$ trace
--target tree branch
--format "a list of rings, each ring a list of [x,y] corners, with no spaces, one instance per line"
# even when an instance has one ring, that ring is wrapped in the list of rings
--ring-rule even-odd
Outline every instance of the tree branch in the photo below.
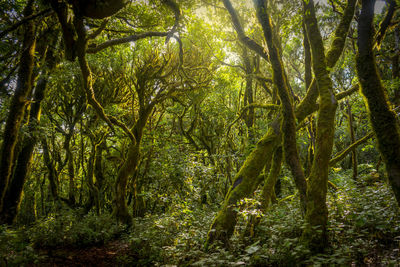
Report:
[[[371,132],[366,135],[352,144],[342,151],[338,153],[335,157],[330,160],[329,165],[332,167],[337,163],[343,159],[356,147],[364,143],[374,136],[373,132]]]
[[[228,11],[231,17],[232,22],[237,34],[240,41],[250,49],[257,53],[259,55],[266,60],[269,61],[269,57],[267,53],[263,47],[253,40],[247,36],[245,34],[235,9],[234,9],[230,0],[223,0],[223,3],[225,7]]]
[[[10,32],[14,31],[15,30],[20,26],[29,21],[41,16],[48,16],[52,14],[53,13],[51,9],[49,8],[44,10],[43,10],[35,14],[25,17],[21,20],[15,23],[0,33],[0,39]]]

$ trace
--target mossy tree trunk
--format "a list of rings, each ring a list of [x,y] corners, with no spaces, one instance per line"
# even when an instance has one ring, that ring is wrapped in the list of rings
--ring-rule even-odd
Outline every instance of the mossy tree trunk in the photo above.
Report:
[[[381,81],[378,71],[373,50],[374,40],[374,29],[373,24],[375,0],[363,0],[361,12],[358,23],[358,52],[356,56],[356,63],[357,73],[361,87],[361,91],[365,97],[364,100],[369,114],[370,122],[378,142],[378,148],[385,164],[389,182],[392,188],[398,204],[400,205],[400,131],[398,122],[395,113],[391,110],[386,93]]]
[[[246,159],[246,160],[235,177],[233,184],[230,188],[224,201],[222,207],[215,218],[210,228],[205,246],[207,247],[215,241],[218,240],[226,243],[233,233],[236,224],[237,208],[238,202],[245,197],[253,193],[258,184],[257,183],[257,177],[268,161],[270,162],[273,154],[280,142],[279,127],[276,125],[271,127],[261,140],[258,141],[255,148]]]
[[[398,27],[394,32],[395,43],[394,51],[395,49],[394,54],[391,59],[392,65],[392,78],[395,79],[399,79],[400,81],[400,30]],[[393,101],[396,106],[400,106],[400,88],[397,88],[394,95],[394,101]]]
[[[33,20],[26,22],[23,26],[24,33],[18,73],[18,77],[15,92],[12,98],[10,108],[6,122],[3,135],[4,137],[0,153],[0,212],[3,208],[3,203],[11,177],[12,171],[12,166],[14,162],[16,145],[27,102],[27,98],[32,90],[33,81],[32,81],[34,62],[34,57],[36,41],[35,32],[35,24]],[[29,0],[24,10],[24,16],[26,17],[33,14],[34,2],[35,1]]]
[[[43,72],[40,77],[35,87],[35,90],[30,110],[28,128],[28,134],[24,136],[22,143],[22,147],[18,155],[12,178],[6,193],[4,200],[4,207],[2,211],[0,211],[0,223],[3,222],[11,225],[15,220],[18,213],[22,197],[23,185],[24,187],[32,160],[33,152],[35,146],[38,140],[36,132],[40,121],[41,103],[44,98],[49,72],[54,66],[53,50],[49,45],[46,57],[46,61]]]
[[[253,66],[249,57],[248,52],[246,47],[243,47],[243,60],[245,72],[246,87],[244,101],[244,105],[250,105],[254,103],[253,88]],[[253,125],[254,127],[255,116],[254,107],[249,107],[246,111],[245,122],[247,126],[249,143],[254,145],[254,132]]]
[[[273,152],[282,142],[279,126],[275,126],[274,130],[270,129],[260,140],[254,149],[246,159],[240,170],[235,177],[221,208],[214,220],[210,228],[205,246],[207,247],[216,240],[227,242],[234,230],[236,223],[236,217],[237,213],[234,207],[240,200],[254,192],[257,185],[257,178],[264,166],[261,162],[270,162]],[[339,24],[335,31],[330,49],[328,52],[329,58],[327,62],[328,67],[333,67],[339,58],[343,49],[348,30],[354,14],[355,5],[358,0],[349,0],[348,4],[346,8]],[[302,121],[308,116],[318,110],[318,106],[316,102],[318,95],[316,81],[314,78],[306,95],[295,111],[295,115],[298,122]],[[229,0],[222,1],[230,14],[236,31],[241,42],[245,44],[249,49],[253,50],[263,58],[268,60],[268,56],[263,51],[262,47],[244,35],[244,32],[240,25],[238,17]],[[337,97],[340,99],[355,91],[352,89]]]
[[[265,213],[269,207],[273,199],[272,199],[274,195],[274,188],[281,170],[282,162],[282,148],[278,147],[275,152],[272,160],[272,164],[268,175],[266,180],[265,180],[261,195],[261,207],[264,212]]]
[[[303,232],[302,239],[313,253],[320,252],[326,247],[327,241],[327,235],[326,230],[328,218],[328,211],[326,203],[327,184],[328,180],[329,162],[333,146],[335,113],[337,106],[337,102],[333,90],[332,82],[329,76],[321,34],[318,27],[313,0],[303,1],[304,7],[304,18],[307,34],[311,49],[313,71],[316,78],[320,100],[317,118],[315,155],[308,180],[306,214],[305,218],[307,225]]]
[[[273,40],[271,20],[267,11],[266,1],[260,0],[256,0],[255,4],[258,20],[262,27],[264,33],[264,37],[267,43],[270,62],[272,67],[274,84],[277,88],[279,97],[281,101],[283,119],[282,123],[283,151],[285,160],[290,169],[300,196],[300,201],[303,211],[305,211],[306,193],[307,184],[301,163],[297,147],[296,124],[294,112],[293,101],[290,94],[285,72],[281,57],[278,48]]]
[[[144,129],[147,123],[148,118],[154,107],[155,101],[148,106],[139,110],[139,118],[132,130],[132,132],[135,138],[131,143],[128,148],[127,158],[123,164],[118,172],[117,178],[115,186],[115,199],[114,214],[118,220],[124,223],[129,225],[131,223],[132,217],[129,213],[126,201],[126,191],[129,178],[136,178],[133,175],[137,169],[139,163],[140,157],[140,146],[143,134]],[[133,180],[130,182],[135,183],[135,181]]]
[[[41,108],[41,103],[44,98],[49,74],[56,64],[54,56],[54,48],[56,45],[58,38],[57,33],[50,41],[46,37],[42,42],[45,48],[43,52],[41,53],[43,58],[45,58],[41,74],[36,84],[33,97],[33,100],[30,106],[29,120],[27,126],[28,133],[23,137],[22,146],[16,158],[16,164],[11,175],[11,181],[7,190],[4,200],[3,210],[0,213],[0,222],[11,224],[14,222],[19,211],[22,198],[23,187],[27,178],[32,160],[33,152],[34,148],[38,141],[37,131],[40,120]]]
[[[53,198],[53,200],[57,200],[59,199],[58,192],[58,173],[55,166],[54,162],[50,155],[50,152],[48,144],[46,139],[44,138],[43,138],[41,144],[42,142],[43,154],[44,162],[48,170],[48,177],[51,194]]]

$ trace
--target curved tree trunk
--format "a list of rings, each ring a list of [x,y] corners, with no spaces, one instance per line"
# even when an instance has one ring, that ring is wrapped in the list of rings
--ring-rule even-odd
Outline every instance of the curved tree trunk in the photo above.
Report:
[[[261,195],[261,207],[265,214],[272,201],[272,197],[274,196],[274,188],[281,170],[282,162],[282,148],[278,147],[275,152],[272,160],[272,164],[270,169],[270,173],[268,175],[266,180],[265,180]]]
[[[118,220],[124,223],[129,225],[133,217],[129,214],[126,202],[126,189],[128,182],[129,177],[133,174],[136,169],[138,165],[139,159],[139,143],[132,143],[128,149],[128,154],[126,159],[119,171],[117,177],[115,189],[115,199],[114,214]]]
[[[328,210],[326,204],[326,198],[329,166],[329,162],[332,151],[334,135],[334,125],[337,102],[333,91],[332,82],[328,73],[322,38],[319,30],[315,13],[313,0],[303,1],[304,7],[304,18],[307,34],[311,49],[312,57],[312,66],[317,82],[320,100],[317,118],[315,153],[314,159],[308,179],[306,214],[305,218],[307,225],[303,232],[302,239],[313,253],[322,251],[326,247],[327,241],[327,237],[326,230],[328,218]]]
[[[118,173],[116,182],[115,187],[115,199],[114,214],[118,220],[126,224],[131,224],[132,218],[128,211],[126,200],[126,190],[129,178],[132,177],[132,183],[135,183],[134,177],[133,175],[137,169],[139,163],[140,155],[140,146],[143,134],[144,129],[147,123],[147,120],[151,113],[153,109],[155,103],[151,103],[147,108],[142,108],[139,112],[139,118],[134,127],[132,131],[136,141],[132,141],[128,149],[127,157],[124,163],[120,169]]]
[[[374,30],[373,26],[374,10],[375,0],[363,0],[361,13],[359,18],[358,29],[358,52],[356,58],[356,63],[357,73],[361,86],[361,91],[365,97],[364,100],[367,106],[371,124],[378,142],[378,148],[385,164],[389,182],[392,188],[398,204],[400,205],[400,132],[399,125],[394,112],[391,109],[388,103],[388,99],[380,78],[376,64],[373,50],[374,40]]]

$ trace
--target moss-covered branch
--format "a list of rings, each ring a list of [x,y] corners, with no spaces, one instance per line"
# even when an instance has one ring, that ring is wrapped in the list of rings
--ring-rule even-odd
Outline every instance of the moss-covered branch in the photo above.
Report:
[[[210,228],[205,246],[207,247],[212,244],[216,239],[226,243],[233,233],[236,222],[236,218],[237,212],[236,208],[239,201],[253,192],[258,185],[256,182],[259,174],[267,163],[269,163],[275,150],[280,143],[280,135],[276,125],[269,129],[262,139],[258,141],[255,148],[246,159],[246,160],[235,177],[233,184],[229,190],[222,206],[222,207],[215,218]]]
[[[347,34],[352,20],[354,15],[357,0],[350,0],[348,2],[343,15],[338,25],[333,34],[331,44],[327,52],[327,59],[326,64],[328,69],[333,68],[340,57],[343,51],[346,39]],[[311,83],[307,91],[307,93],[296,109],[296,117],[298,122],[302,121],[305,117],[312,113],[310,110],[316,101],[318,94],[316,79],[314,78]]]
[[[233,25],[237,33],[239,40],[250,49],[257,53],[259,56],[268,61],[269,59],[268,55],[265,51],[264,48],[255,41],[251,39],[247,36],[246,35],[240,22],[239,18],[235,9],[234,9],[230,0],[223,0],[223,4],[230,14]]]
[[[330,166],[333,166],[345,158],[348,154],[352,152],[353,149],[362,144],[366,142],[371,138],[373,137],[373,132],[371,132],[369,133],[352,144],[342,151],[340,152],[331,159],[329,163]]]

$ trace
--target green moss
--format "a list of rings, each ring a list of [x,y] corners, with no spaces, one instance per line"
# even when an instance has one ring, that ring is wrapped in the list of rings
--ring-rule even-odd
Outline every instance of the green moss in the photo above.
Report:
[[[237,211],[235,209],[237,204],[240,200],[254,192],[255,189],[258,185],[258,176],[266,164],[270,162],[275,150],[280,143],[280,135],[276,133],[272,126],[261,140],[256,145],[256,147],[250,154],[239,171],[234,180],[234,185],[229,190],[222,207],[215,218],[210,228],[205,246],[207,247],[217,240],[226,243],[233,233],[236,222]]]
[[[372,47],[374,43],[374,31],[373,27],[374,7],[372,2],[363,1],[362,10],[360,17],[358,29],[358,45],[359,49],[356,58],[356,63],[357,73],[361,86],[361,90],[364,96],[364,101],[366,105],[372,127],[378,142],[378,148],[385,164],[388,175],[388,179],[391,185],[399,206],[400,204],[400,131],[396,116],[389,106],[387,96],[382,84],[378,72]]]

